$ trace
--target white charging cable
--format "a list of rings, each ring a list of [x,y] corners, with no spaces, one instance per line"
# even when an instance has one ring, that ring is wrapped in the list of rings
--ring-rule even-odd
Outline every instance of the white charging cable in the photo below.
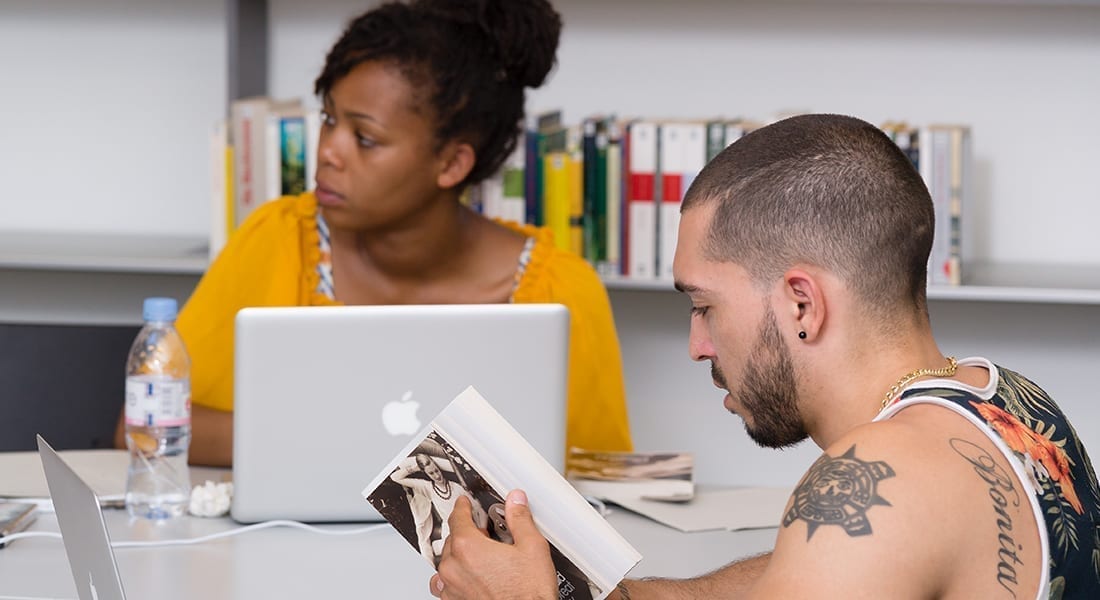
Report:
[[[112,542],[111,546],[116,549],[142,547],[176,546],[198,544],[253,531],[275,527],[288,527],[300,529],[319,534],[337,536],[344,536],[357,535],[388,528],[388,523],[381,523],[355,529],[341,530],[325,529],[300,522],[287,520],[272,520],[241,527],[200,537],[162,540],[136,541],[124,541]],[[31,538],[47,538],[62,539],[61,533],[55,532],[46,532],[32,531],[15,533],[4,537],[0,537],[0,547],[18,539]]]

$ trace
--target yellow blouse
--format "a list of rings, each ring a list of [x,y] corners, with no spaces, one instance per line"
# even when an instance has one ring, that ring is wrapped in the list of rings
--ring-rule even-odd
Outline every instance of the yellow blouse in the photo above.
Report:
[[[302,306],[339,304],[318,291],[320,250],[316,219],[316,198],[309,193],[271,201],[258,208],[231,238],[201,280],[180,313],[176,325],[187,346],[192,362],[192,400],[196,404],[230,412],[233,407],[234,318],[240,308],[263,306]],[[567,445],[594,450],[627,451],[632,449],[627,413],[620,350],[607,292],[589,264],[576,255],[555,248],[549,229],[506,223],[508,227],[536,239],[530,260],[512,296],[515,303],[563,303],[570,311]]]

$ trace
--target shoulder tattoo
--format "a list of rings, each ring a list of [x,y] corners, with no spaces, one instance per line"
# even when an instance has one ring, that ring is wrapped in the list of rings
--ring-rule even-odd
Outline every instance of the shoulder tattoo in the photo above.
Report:
[[[866,512],[874,505],[891,506],[891,504],[877,494],[877,483],[896,474],[885,461],[866,461],[856,458],[854,444],[847,452],[836,458],[824,454],[813,464],[794,491],[793,505],[783,518],[783,526],[788,527],[796,521],[801,520],[807,523],[807,541],[820,525],[840,525],[850,536],[869,535],[873,532]]]
[[[1012,514],[1024,502],[1019,491],[1014,485],[1010,470],[1000,465],[989,452],[972,442],[958,438],[952,438],[948,441],[953,450],[969,463],[977,474],[988,487],[988,497],[992,504],[993,516],[997,529],[997,562],[995,575],[997,583],[1015,598],[1017,594],[1019,584],[1017,567],[1024,564],[1019,554],[1024,550],[1024,546],[1016,541],[1014,530],[1018,524],[1014,524]]]

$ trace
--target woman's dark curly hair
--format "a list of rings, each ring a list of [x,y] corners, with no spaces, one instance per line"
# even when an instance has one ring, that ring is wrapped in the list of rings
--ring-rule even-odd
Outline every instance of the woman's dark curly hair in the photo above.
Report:
[[[324,99],[336,83],[362,62],[381,61],[397,66],[414,87],[425,89],[434,120],[437,148],[456,138],[472,145],[478,159],[461,186],[477,183],[494,174],[515,148],[524,113],[525,87],[540,87],[553,66],[561,28],[560,16],[546,0],[412,0],[383,4],[352,20],[328,55],[323,70],[315,82],[315,93]]]

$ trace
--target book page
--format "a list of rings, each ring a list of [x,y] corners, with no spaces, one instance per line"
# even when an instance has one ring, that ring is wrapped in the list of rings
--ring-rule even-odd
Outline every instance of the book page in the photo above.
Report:
[[[556,570],[561,600],[602,600],[642,557],[600,516],[566,480],[471,387],[449,404],[363,491],[364,497],[385,517],[416,551],[433,566],[437,566],[449,528],[448,520],[458,498],[465,495],[471,502],[474,521],[495,540],[505,543],[513,542],[504,518],[504,497],[510,489],[521,488],[527,491],[535,524],[548,542]]]
[[[448,520],[458,498],[464,496],[470,500],[475,523],[493,539],[511,545],[514,539],[505,522],[503,497],[487,483],[480,473],[437,431],[431,430],[416,447],[366,498],[376,509],[435,569],[441,559],[443,544],[449,532]],[[560,600],[589,600],[606,595],[575,565],[564,556],[554,545],[550,544],[551,555],[557,572]]]

